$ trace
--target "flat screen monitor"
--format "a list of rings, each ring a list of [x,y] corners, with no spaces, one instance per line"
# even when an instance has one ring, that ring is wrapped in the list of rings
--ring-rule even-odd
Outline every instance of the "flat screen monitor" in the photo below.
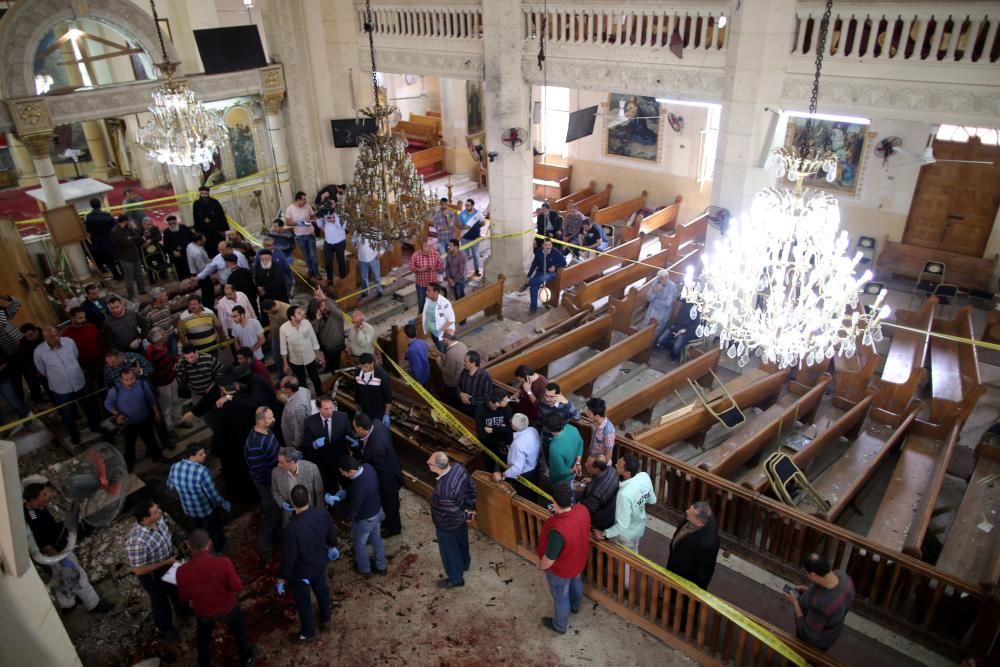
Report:
[[[372,134],[376,133],[376,124],[374,119],[370,118],[350,118],[346,119],[335,119],[331,120],[334,144],[336,148],[348,148],[357,147],[361,136],[365,134]]]
[[[199,52],[206,74],[214,74],[254,69],[266,66],[267,62],[256,24],[195,30],[193,30]]]
[[[596,116],[598,108],[597,105],[571,112],[568,121],[567,133],[565,141],[568,143],[588,136],[593,133]]]

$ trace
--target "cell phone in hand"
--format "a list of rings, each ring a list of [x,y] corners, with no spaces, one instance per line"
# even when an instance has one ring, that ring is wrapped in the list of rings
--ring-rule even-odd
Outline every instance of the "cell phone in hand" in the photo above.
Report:
[[[793,591],[793,587],[789,584],[785,584],[783,588],[783,592],[787,594],[792,592]]]

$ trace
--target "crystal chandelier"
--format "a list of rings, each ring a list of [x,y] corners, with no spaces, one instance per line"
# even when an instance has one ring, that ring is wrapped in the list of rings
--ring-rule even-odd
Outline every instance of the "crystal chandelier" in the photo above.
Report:
[[[692,307],[692,316],[702,318],[695,333],[699,336],[717,336],[728,355],[744,367],[753,355],[781,368],[817,362],[838,354],[854,356],[859,336],[864,346],[882,339],[881,321],[888,313],[883,289],[870,309],[858,309],[861,287],[872,278],[868,270],[858,279],[853,272],[862,255],[846,256],[849,240],[846,230],[838,232],[840,216],[837,200],[827,193],[803,187],[803,181],[823,170],[831,183],[837,177],[837,159],[832,153],[810,144],[811,115],[815,114],[822,57],[832,4],[829,0],[821,28],[810,115],[798,146],[793,149],[777,148],[769,158],[767,166],[796,184],[791,191],[771,186],[756,194],[748,220],[734,221],[730,230],[710,255],[703,254],[703,270],[696,280],[690,267],[681,295]]]
[[[406,151],[407,141],[402,137],[390,134],[389,117],[398,110],[384,101],[378,84],[373,34],[374,28],[371,5],[367,0],[364,30],[368,33],[371,58],[371,70],[375,101],[373,106],[361,109],[361,113],[375,121],[376,132],[361,136],[352,185],[348,186],[340,211],[362,237],[375,242],[394,242],[415,237],[421,234],[436,203],[424,190],[423,177],[419,175]]]
[[[152,93],[153,105],[149,108],[152,118],[137,132],[137,142],[146,152],[149,157],[167,165],[186,167],[197,166],[206,171],[213,165],[215,153],[228,142],[228,132],[219,114],[203,107],[185,81],[172,78],[177,69],[177,63],[169,62],[154,0],[149,0],[161,48],[162,61],[156,65],[167,78]]]

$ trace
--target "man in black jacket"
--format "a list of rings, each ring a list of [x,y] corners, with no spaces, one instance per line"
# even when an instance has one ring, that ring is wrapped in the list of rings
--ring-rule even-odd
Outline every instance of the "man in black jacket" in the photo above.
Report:
[[[101,200],[93,197],[90,201],[92,211],[86,215],[85,224],[93,257],[100,268],[110,272],[116,280],[121,280],[122,274],[115,259],[111,237],[111,233],[117,224],[113,215],[101,209]]]
[[[186,251],[187,247],[193,240],[193,232],[189,227],[181,223],[175,215],[168,215],[166,220],[168,227],[163,232],[163,248],[168,254],[177,274],[178,280],[185,280],[190,274]]]
[[[379,491],[382,507],[385,513],[385,519],[382,526],[382,537],[391,537],[401,533],[399,490],[403,481],[400,464],[392,442],[391,433],[381,422],[373,421],[364,413],[358,413],[353,420],[354,431],[359,440],[361,462],[373,465],[379,479]]]
[[[329,513],[322,508],[310,507],[309,493],[303,485],[293,487],[290,494],[295,513],[284,530],[282,562],[277,588],[278,594],[284,594],[286,581],[290,587],[301,620],[301,631],[290,636],[292,643],[302,643],[314,640],[316,636],[310,591],[316,595],[319,611],[319,631],[324,632],[329,631],[332,611],[331,598],[326,575],[327,562],[339,559],[335,524]]]
[[[494,387],[487,401],[476,406],[475,413],[475,421],[477,437],[481,443],[503,461],[506,461],[508,451],[513,437],[513,433],[511,425],[512,411],[509,405],[510,398],[502,388]],[[486,457],[486,468],[488,472],[493,472],[500,467],[492,457]]]
[[[616,501],[620,480],[618,474],[614,467],[608,465],[605,455],[598,455],[589,460],[586,465],[590,476],[590,481],[582,495],[580,502],[590,510],[592,528],[598,530],[606,530],[615,524]]]
[[[210,189],[206,186],[201,186],[199,190],[199,198],[193,204],[194,230],[202,234],[206,237],[205,247],[210,257],[214,257],[218,252],[217,247],[219,242],[225,239],[225,234],[230,228],[223,208],[220,202],[210,196]]]
[[[359,463],[352,455],[346,455],[338,464],[341,474],[351,481],[349,512],[352,522],[352,533],[356,562],[355,571],[365,578],[371,578],[373,568],[375,573],[383,576],[387,574],[387,561],[380,528],[385,516],[381,506],[379,480],[375,469],[372,465]],[[347,492],[342,490],[332,497],[343,499]],[[373,558],[369,556],[368,546],[370,543],[373,550]]]
[[[242,292],[247,296],[256,315],[260,318],[260,310],[258,300],[258,293],[252,272],[248,269],[238,266],[238,257],[234,254],[226,254],[224,257],[227,267],[230,271],[227,283],[232,286],[238,292]]]
[[[359,358],[360,370],[355,379],[358,410],[374,420],[380,421],[387,430],[390,423],[389,416],[392,397],[391,388],[391,380],[388,374],[383,368],[375,366],[375,360],[373,355],[369,353],[362,353]]]
[[[342,457],[349,453],[347,438],[350,431],[350,421],[346,413],[336,410],[331,395],[323,395],[317,400],[319,412],[306,418],[303,424],[303,434],[299,448],[304,454],[304,458],[316,464],[320,471],[325,488],[332,493],[340,489],[339,475],[337,466]]]
[[[687,579],[703,589],[707,589],[714,572],[719,546],[719,540],[716,520],[708,503],[704,501],[697,501],[686,510],[686,518],[677,529],[671,541],[671,546],[667,569]]]

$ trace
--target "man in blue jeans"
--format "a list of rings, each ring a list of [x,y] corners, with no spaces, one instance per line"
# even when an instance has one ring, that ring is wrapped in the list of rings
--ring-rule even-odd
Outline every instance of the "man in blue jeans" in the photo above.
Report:
[[[570,482],[559,482],[553,488],[553,514],[543,525],[537,552],[539,559],[537,567],[544,572],[554,604],[554,617],[542,617],[542,626],[562,635],[567,632],[569,615],[578,611],[582,602],[583,585],[581,575],[586,567],[590,550],[590,535],[591,523],[589,510],[583,505],[573,503],[573,492]]]
[[[351,480],[349,511],[351,518],[357,572],[364,578],[370,578],[372,574],[372,562],[367,551],[370,543],[374,553],[374,570],[376,574],[387,575],[387,561],[380,529],[384,516],[380,498],[378,477],[374,467],[369,464],[361,464],[352,455],[346,455],[338,462],[341,474]],[[348,494],[343,490],[331,498],[343,498]]]
[[[432,519],[435,526],[440,555],[448,577],[438,582],[439,587],[447,589],[464,586],[464,572],[469,569],[471,562],[469,547],[467,523],[475,519],[476,488],[465,468],[460,464],[450,462],[446,452],[438,451],[432,454],[426,463],[437,480],[430,502]]]
[[[276,589],[279,595],[284,595],[286,582],[290,587],[301,621],[301,632],[291,634],[289,638],[292,643],[304,643],[316,639],[312,605],[312,593],[316,596],[319,609],[319,632],[329,631],[332,612],[331,597],[326,575],[327,563],[339,559],[335,524],[328,511],[321,507],[311,507],[309,493],[305,486],[297,485],[289,492],[295,514],[284,531],[282,562]]]
[[[307,204],[306,194],[300,191],[296,193],[294,202],[287,207],[285,214],[286,221],[285,228],[293,233],[296,243],[301,251],[308,270],[309,277],[318,278],[319,272],[317,254],[315,221],[316,217],[315,212],[311,206]]]
[[[557,270],[566,266],[566,260],[562,253],[554,250],[552,241],[547,237],[543,242],[541,248],[535,252],[533,261],[529,268],[527,276],[528,281],[526,286],[530,288],[530,305],[529,314],[536,313],[538,306],[538,293],[541,286],[554,279]]]

